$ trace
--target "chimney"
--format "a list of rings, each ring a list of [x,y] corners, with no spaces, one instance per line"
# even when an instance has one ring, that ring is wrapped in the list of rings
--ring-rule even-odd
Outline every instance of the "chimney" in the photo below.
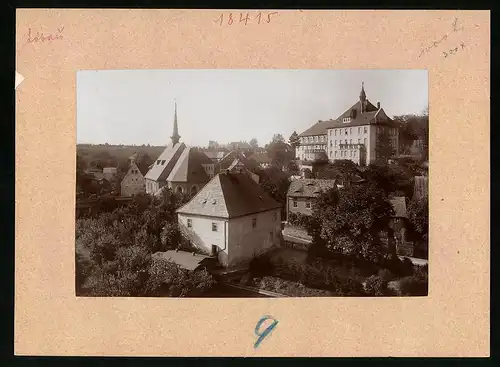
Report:
[[[377,102],[377,109],[380,109],[380,102]]]

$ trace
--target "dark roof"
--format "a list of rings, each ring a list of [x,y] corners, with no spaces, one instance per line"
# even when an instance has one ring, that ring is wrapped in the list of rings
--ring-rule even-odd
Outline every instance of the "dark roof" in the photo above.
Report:
[[[299,179],[291,181],[288,191],[287,196],[292,197],[314,197],[318,196],[321,191],[326,191],[329,189],[336,187],[336,180],[316,179]]]
[[[375,116],[380,112],[375,105],[367,101],[365,108],[365,112],[361,113],[361,103],[359,100],[336,119],[322,121],[322,119],[298,136],[326,135],[328,129],[338,127],[347,127],[360,126],[372,124],[387,124],[391,126],[398,126],[395,122],[387,116],[387,121],[375,120]],[[343,118],[351,116],[351,111],[356,109],[356,117],[346,124],[342,122]],[[382,107],[380,110],[383,111]]]
[[[167,182],[208,182],[209,178],[201,164],[213,164],[213,162],[203,153],[197,151],[192,148],[187,147],[182,152],[167,178]]]
[[[173,146],[170,142],[165,149],[155,161],[145,176],[145,178],[155,181],[163,181],[167,179],[178,160],[181,154],[186,147],[184,143],[177,143]]]
[[[210,256],[209,256],[182,251],[169,250],[165,252],[159,252],[152,254],[153,258],[162,258],[168,261],[173,262],[177,264],[181,267],[188,270],[194,270],[201,265],[207,258],[210,259]]]
[[[405,197],[394,197],[390,199],[390,201],[394,209],[395,213],[394,217],[400,217],[407,218],[406,203],[406,201]]]
[[[223,173],[217,175],[208,183],[187,203],[176,211],[179,213],[192,214],[223,218],[230,218],[248,215],[277,208],[281,208],[281,204],[275,200],[258,184],[246,173]]]

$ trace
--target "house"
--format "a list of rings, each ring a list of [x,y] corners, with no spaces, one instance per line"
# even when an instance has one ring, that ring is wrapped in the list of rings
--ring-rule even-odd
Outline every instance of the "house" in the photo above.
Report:
[[[108,181],[112,181],[117,175],[117,168],[115,167],[104,167],[102,172],[104,176]]]
[[[234,173],[225,171],[218,174],[207,184],[188,202],[177,210],[179,227],[184,240],[205,254],[209,254],[217,258],[219,263],[225,267],[248,263],[252,258],[281,244],[281,217],[280,213],[282,205],[267,194],[265,190],[246,173]]]
[[[210,256],[199,254],[178,250],[169,250],[164,252],[159,252],[152,254],[152,260],[154,261],[157,259],[164,259],[168,261],[172,262],[178,265],[182,268],[190,271],[194,271],[199,270],[205,268],[213,268],[216,264],[215,258]]]
[[[394,233],[394,239],[396,246],[397,251],[399,255],[413,256],[413,247],[408,245],[407,238],[406,234],[408,226],[408,218],[406,206],[406,197],[393,197],[389,199],[389,200],[393,207],[395,213],[388,226],[393,229]]]
[[[229,171],[237,172],[244,169],[252,171],[258,166],[254,161],[247,158],[241,153],[235,150],[233,150],[225,155],[215,166],[215,172],[216,174],[226,170],[231,170]]]
[[[121,190],[120,192],[121,196],[126,197],[133,196],[142,193],[146,193],[146,182],[144,177],[142,173],[136,164],[137,154],[135,154],[129,157],[130,162],[130,166],[128,171],[121,182]]]
[[[212,160],[212,162],[216,163],[220,161],[227,153],[223,151],[207,151],[207,150],[204,152],[207,157]]]
[[[341,160],[350,160],[361,166],[367,165],[376,161],[379,139],[382,133],[386,133],[397,157],[399,153],[398,149],[399,143],[399,125],[387,115],[378,101],[377,106],[369,102],[362,84],[359,100],[342,114],[334,120],[319,121],[308,129],[299,135],[300,144],[296,149],[296,157],[303,160],[313,160],[319,152],[324,152],[330,161]]]
[[[337,188],[337,184],[336,180],[316,179],[305,179],[300,179],[291,181],[287,194],[287,202],[286,206],[287,216],[287,221],[290,213],[298,213],[306,215],[312,215],[312,203],[315,198],[323,192],[328,190]]]
[[[178,134],[177,111],[177,106],[175,105],[173,134],[171,138],[171,142],[150,167],[145,177],[146,183],[146,192],[149,194],[158,195],[165,186],[179,193],[189,193],[193,194],[199,191],[214,175],[215,166],[212,160],[206,156],[206,154],[198,149],[193,148],[179,142],[181,136]]]

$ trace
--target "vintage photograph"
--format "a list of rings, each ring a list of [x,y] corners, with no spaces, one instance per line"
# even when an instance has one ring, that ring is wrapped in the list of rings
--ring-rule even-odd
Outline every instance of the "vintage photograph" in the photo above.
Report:
[[[427,70],[97,70],[79,71],[76,75],[77,102],[75,244],[75,290],[78,297],[377,297],[424,296],[428,295],[428,184],[429,122]]]

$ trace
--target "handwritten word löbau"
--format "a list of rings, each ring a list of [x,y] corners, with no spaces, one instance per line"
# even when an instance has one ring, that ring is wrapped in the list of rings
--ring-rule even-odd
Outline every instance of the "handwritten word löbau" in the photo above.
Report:
[[[57,28],[56,32],[52,33],[45,33],[37,31],[35,35],[34,31],[33,33],[31,28],[28,29],[28,35],[27,42],[30,43],[36,43],[40,42],[43,43],[53,41],[60,40],[64,39],[62,34],[64,29],[64,27],[59,27],[61,28]]]
[[[265,13],[260,12],[255,15],[251,15],[247,12],[248,13],[223,13],[213,22],[215,23],[221,25],[235,25],[240,24],[245,25],[252,24],[266,24],[271,23],[274,16],[278,15],[278,12]]]

